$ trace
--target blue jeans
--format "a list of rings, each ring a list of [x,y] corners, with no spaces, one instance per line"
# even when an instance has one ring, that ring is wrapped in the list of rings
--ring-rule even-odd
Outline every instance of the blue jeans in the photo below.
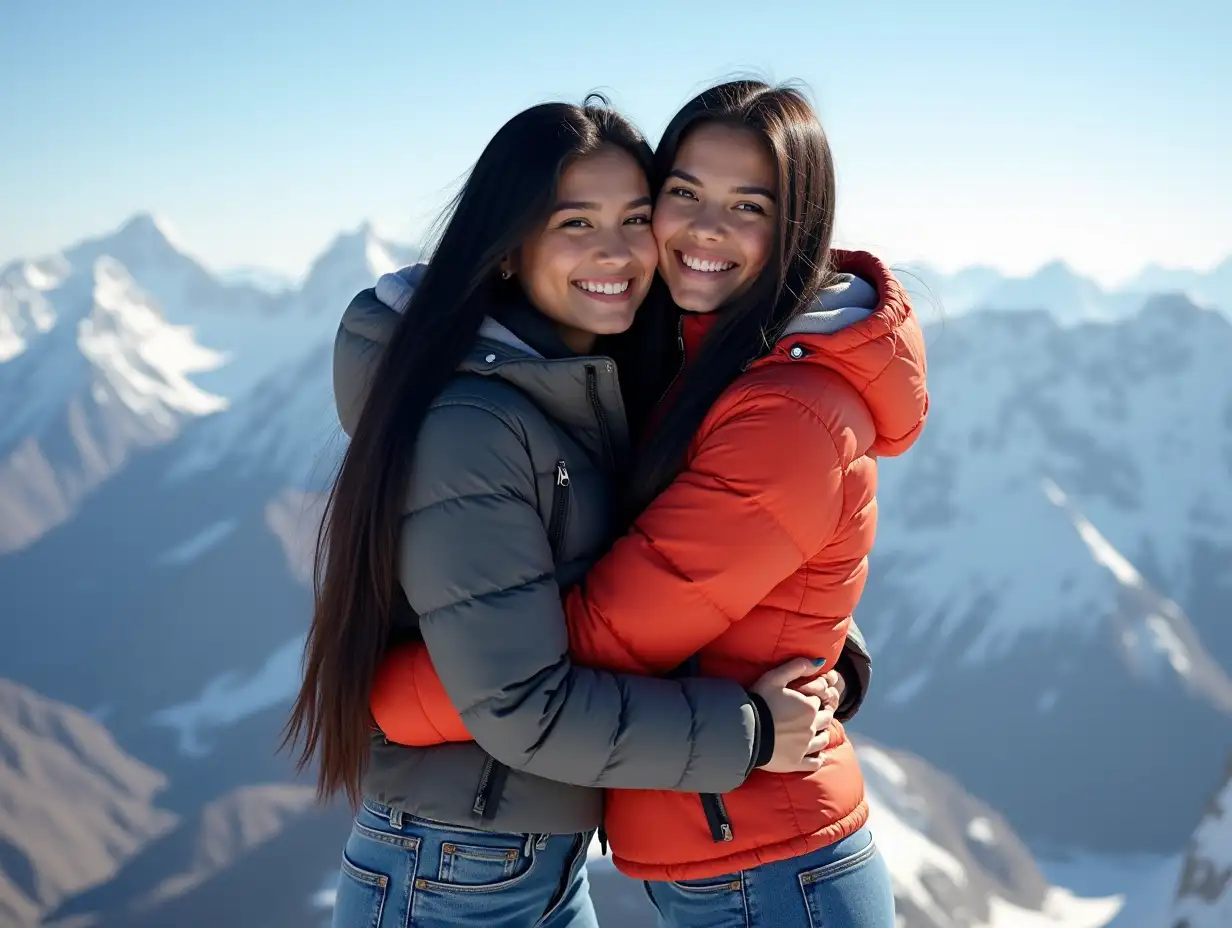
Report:
[[[552,835],[493,833],[419,819],[365,799],[345,846],[332,923],[335,928],[433,928],[473,924],[494,928],[598,928],[584,867],[591,834]]]
[[[729,874],[696,880],[646,882],[646,892],[659,914],[660,928],[877,928],[895,928],[895,907],[890,873],[867,827],[846,838],[807,855]]]

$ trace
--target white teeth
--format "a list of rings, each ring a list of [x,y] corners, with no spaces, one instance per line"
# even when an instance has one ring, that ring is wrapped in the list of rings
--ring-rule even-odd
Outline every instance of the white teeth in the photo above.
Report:
[[[626,280],[619,283],[605,282],[607,283],[584,281],[576,281],[575,285],[584,290],[591,292],[610,295],[620,294],[627,290],[630,282]]]
[[[698,271],[707,272],[718,272],[728,270],[736,266],[734,263],[703,260],[682,253],[681,256],[683,263],[690,268]]]

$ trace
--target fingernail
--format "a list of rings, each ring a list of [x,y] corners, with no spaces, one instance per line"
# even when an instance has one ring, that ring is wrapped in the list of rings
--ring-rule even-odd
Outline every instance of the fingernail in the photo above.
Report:
[[[821,667],[826,664],[826,658],[817,658],[813,660],[814,666]]]

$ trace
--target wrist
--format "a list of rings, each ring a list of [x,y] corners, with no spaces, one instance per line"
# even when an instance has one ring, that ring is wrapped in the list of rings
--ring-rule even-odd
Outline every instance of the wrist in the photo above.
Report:
[[[758,693],[749,692],[749,699],[754,708],[756,720],[752,762],[750,770],[762,767],[769,763],[773,756],[775,744],[775,737],[774,720],[768,704]]]

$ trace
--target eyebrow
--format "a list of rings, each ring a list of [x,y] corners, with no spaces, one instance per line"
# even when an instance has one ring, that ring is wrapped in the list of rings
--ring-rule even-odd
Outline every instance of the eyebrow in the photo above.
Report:
[[[777,200],[775,194],[767,188],[759,186],[739,186],[731,188],[731,192],[746,195],[756,195],[764,197],[773,202]],[[669,172],[669,176],[674,176],[699,187],[705,186],[700,179],[685,171],[678,169],[674,169]]]
[[[569,210],[588,211],[598,211],[602,208],[599,203],[588,201],[559,201],[553,206],[552,213]],[[631,201],[624,206],[623,210],[629,210],[653,204],[650,196],[644,196]]]

